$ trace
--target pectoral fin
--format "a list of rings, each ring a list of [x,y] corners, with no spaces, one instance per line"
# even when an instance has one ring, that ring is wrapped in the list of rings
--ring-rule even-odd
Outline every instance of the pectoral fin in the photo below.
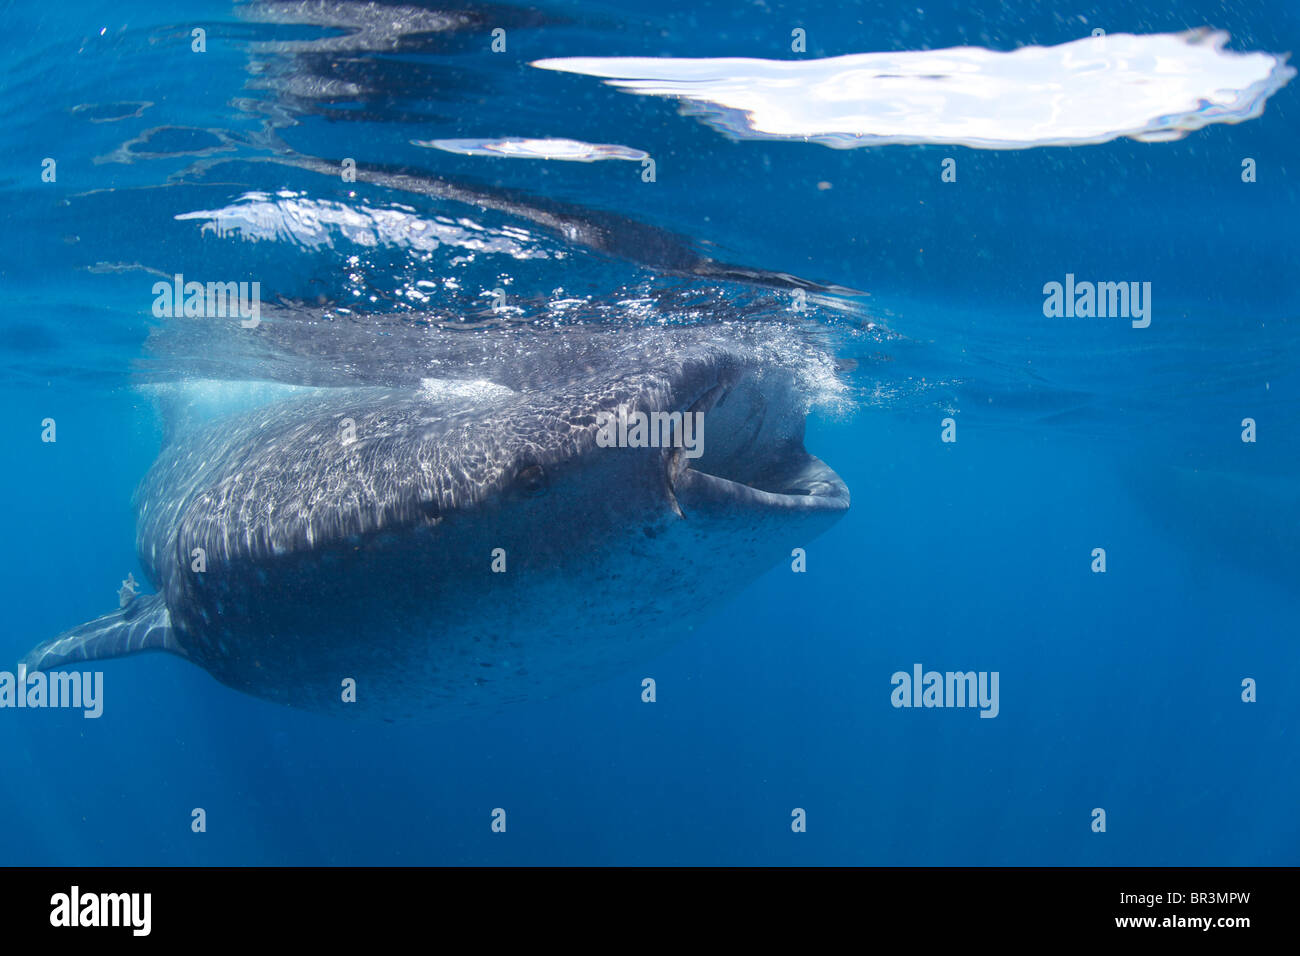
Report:
[[[74,628],[32,649],[18,664],[30,672],[52,669],[66,664],[114,658],[147,651],[167,651],[183,656],[187,656],[174,637],[169,610],[161,594],[136,596],[127,606]]]

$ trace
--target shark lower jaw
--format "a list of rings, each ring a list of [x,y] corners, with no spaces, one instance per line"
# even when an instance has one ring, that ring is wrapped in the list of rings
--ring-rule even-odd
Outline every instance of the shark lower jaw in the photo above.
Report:
[[[702,416],[701,431],[705,439],[704,454],[688,455],[683,447],[665,449],[662,457],[668,496],[676,512],[684,517],[693,509],[723,508],[777,512],[843,512],[849,508],[850,496],[846,484],[830,466],[805,450],[802,440],[804,419],[801,413],[793,416],[788,408],[772,408],[782,400],[789,401],[788,395],[765,395],[751,388],[741,413],[734,408],[725,417],[718,411],[732,394],[750,384],[724,380],[716,383],[683,411]],[[713,429],[722,430],[723,452],[709,455],[708,444]],[[769,427],[769,417],[785,422],[787,428]]]
[[[786,478],[769,489],[725,478],[686,466],[680,470],[670,485],[671,493],[679,511],[686,517],[694,509],[719,506],[776,512],[818,512],[833,513],[847,511],[850,500],[849,491],[840,477],[820,459],[805,453],[801,461],[792,461]]]

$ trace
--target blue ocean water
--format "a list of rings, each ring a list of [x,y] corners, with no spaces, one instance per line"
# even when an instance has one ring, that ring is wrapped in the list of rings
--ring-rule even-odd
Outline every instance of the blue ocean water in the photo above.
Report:
[[[1295,81],[1271,93],[1260,115],[1192,130],[1182,139],[994,149],[947,142],[834,148],[798,139],[746,139],[718,123],[734,115],[530,65],[555,57],[811,59],[866,52],[1055,46],[1093,33],[1155,35],[1209,26],[1231,34],[1226,50],[1283,54],[1298,47],[1300,13],[1288,3],[1134,5],[679,3],[420,5],[186,3],[169,8],[81,2],[6,7],[0,333],[7,624],[0,653],[15,662],[34,645],[114,607],[121,578],[147,579],[136,555],[132,493],[163,442],[164,422],[141,385],[191,375],[306,381],[400,359],[401,336],[349,339],[345,357],[232,349],[224,338],[169,339],[178,321],[152,315],[152,283],[174,274],[260,281],[267,305],[389,315],[477,316],[500,286],[528,321],[709,322],[723,317],[798,323],[837,360],[840,385],[814,397],[806,444],[842,475],[854,495],[849,514],[807,547],[807,572],[777,565],[738,598],[685,611],[682,643],[637,670],[563,696],[433,726],[338,721],[244,696],[167,654],[105,662],[105,713],[1,709],[0,860],[13,864],[904,864],[1274,865],[1300,862],[1297,792],[1300,405]],[[924,669],[999,672],[1000,712],[892,706],[892,674]],[[1045,317],[1043,285],[1066,277],[1151,283],[1151,320]],[[637,159],[585,163],[455,153],[415,143],[508,137],[623,145],[655,159],[653,182]],[[340,179],[345,156],[372,178]],[[510,813],[506,834],[489,827],[496,807]],[[656,703],[641,701],[644,676],[656,679]],[[810,290],[799,313],[789,276]]]

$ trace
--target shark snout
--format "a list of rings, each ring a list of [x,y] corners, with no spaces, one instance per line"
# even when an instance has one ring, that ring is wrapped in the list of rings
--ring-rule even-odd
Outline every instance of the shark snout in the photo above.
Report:
[[[721,506],[782,511],[845,511],[849,504],[849,490],[838,474],[825,462],[806,451],[803,442],[806,414],[788,381],[778,378],[763,378],[733,372],[721,376],[682,411],[684,421],[692,422],[697,440],[691,447],[674,446],[663,449],[662,459],[668,494],[675,512],[686,518],[692,509]]]

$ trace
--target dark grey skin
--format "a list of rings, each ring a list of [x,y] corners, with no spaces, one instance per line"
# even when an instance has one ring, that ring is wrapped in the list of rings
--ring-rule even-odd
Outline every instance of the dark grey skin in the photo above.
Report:
[[[488,709],[624,674],[638,682],[655,654],[684,636],[685,627],[830,526],[849,506],[849,492],[837,474],[803,448],[804,402],[795,371],[771,360],[779,346],[691,329],[658,329],[569,339],[563,348],[520,346],[515,335],[500,371],[484,365],[467,373],[511,381],[516,390],[484,386],[478,396],[405,386],[321,388],[229,417],[177,429],[138,493],[138,550],[157,594],[137,597],[125,607],[34,649],[22,662],[30,671],[153,649],[180,654],[235,690],[315,711],[396,719]],[[692,460],[678,449],[598,447],[597,413],[628,410],[703,412],[703,456]],[[356,681],[356,702],[344,701],[345,680]],[[202,549],[207,569],[194,571],[195,549]],[[505,572],[492,570],[503,551]]]

